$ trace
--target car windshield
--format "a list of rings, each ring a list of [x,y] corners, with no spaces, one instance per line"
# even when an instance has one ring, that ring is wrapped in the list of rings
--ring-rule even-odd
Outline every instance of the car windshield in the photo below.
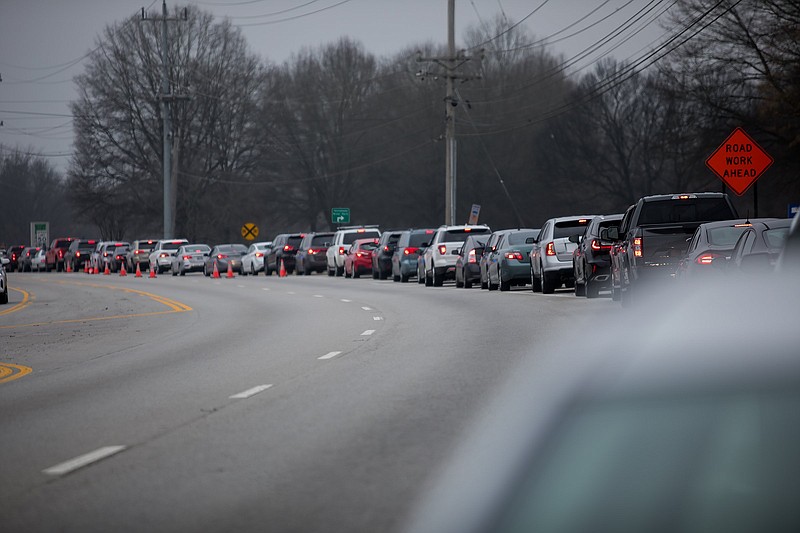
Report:
[[[540,230],[531,230],[529,231],[521,231],[515,232],[510,234],[508,241],[510,245],[531,244],[538,236]]]
[[[693,199],[644,202],[638,221],[640,225],[712,221],[727,220],[731,218],[733,214],[725,198],[695,198]]]
[[[596,402],[571,410],[544,447],[542,456],[528,470],[514,500],[504,513],[503,526],[494,530],[500,532],[545,531],[599,531],[643,532],[660,523],[668,531],[798,531],[800,522],[794,499],[800,474],[797,452],[800,447],[800,427],[796,414],[800,408],[800,394],[795,392],[755,392],[708,397]]]
[[[711,245],[723,247],[733,247],[741,234],[746,230],[748,226],[741,226],[737,227],[731,226],[726,227],[714,228],[708,230],[708,240]]]
[[[570,221],[556,222],[555,224],[553,237],[554,239],[561,238],[568,238],[572,236],[584,235],[586,225],[589,223],[589,219],[577,219]]]
[[[343,244],[352,244],[356,240],[364,238],[368,238],[373,237],[377,238],[381,236],[377,230],[365,230],[361,232],[357,232],[345,233],[343,237]]]

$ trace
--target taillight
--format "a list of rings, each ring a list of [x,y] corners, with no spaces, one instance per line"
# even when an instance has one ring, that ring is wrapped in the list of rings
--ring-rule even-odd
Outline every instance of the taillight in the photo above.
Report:
[[[518,261],[523,261],[523,256],[521,252],[517,251],[512,251],[514,252],[506,252],[504,255],[506,259],[514,259]]]
[[[345,252],[345,247],[341,246],[339,248],[339,255],[345,255],[346,251]]]
[[[642,257],[643,249],[643,239],[640,237],[636,237],[633,241],[633,248],[634,256],[637,257]]]
[[[170,257],[169,256],[169,254],[165,252],[163,252],[159,254],[159,257],[164,258]]]
[[[104,257],[108,257],[109,253],[108,255],[108,252],[104,252],[103,255]]]
[[[356,256],[360,258],[361,257],[363,256],[361,255],[365,255],[361,252],[356,252]]]
[[[63,258],[64,253],[62,249],[59,249],[58,254],[59,258]]]
[[[468,254],[468,263],[477,263],[477,256],[476,251],[475,249],[471,249]]]
[[[80,257],[81,255],[81,254],[79,251],[75,253],[75,257]]]
[[[719,254],[713,253],[706,253],[699,256],[695,259],[695,262],[700,265],[711,265],[714,260],[723,256]]]
[[[548,242],[546,246],[546,252],[545,252],[547,256],[556,256],[555,245],[554,247],[554,242]]]
[[[444,255],[447,253],[447,249],[446,245],[439,245],[438,248],[440,255]]]
[[[221,254],[221,253],[217,255],[218,260],[219,259],[224,259],[229,257],[225,254]]]
[[[190,255],[185,255],[181,257],[185,260],[191,260],[192,258],[192,256]]]
[[[254,256],[259,258],[264,256],[264,254],[260,252],[257,252]]]
[[[591,249],[594,251],[610,250],[613,247],[610,245],[602,245],[600,241],[597,239],[593,239],[591,243]]]
[[[287,244],[287,245],[284,246],[283,250],[289,252],[287,251],[292,251],[294,249],[293,246]]]
[[[388,252],[387,253],[391,250],[390,249],[388,245],[385,245],[384,248],[384,252]]]
[[[419,248],[413,247],[406,247],[403,252],[405,254],[403,255],[408,255],[415,254],[419,252]]]

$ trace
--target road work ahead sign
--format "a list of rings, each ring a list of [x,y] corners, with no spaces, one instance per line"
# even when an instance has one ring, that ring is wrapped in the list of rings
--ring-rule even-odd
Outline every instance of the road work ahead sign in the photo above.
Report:
[[[735,193],[740,196],[773,164],[773,159],[751,138],[746,134],[742,128],[737,128],[706,161],[706,165]]]

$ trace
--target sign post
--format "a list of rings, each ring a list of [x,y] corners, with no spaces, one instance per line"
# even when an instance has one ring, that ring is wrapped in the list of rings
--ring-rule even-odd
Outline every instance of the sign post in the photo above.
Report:
[[[331,219],[332,223],[340,225],[350,223],[350,208],[331,208]]]
[[[470,215],[468,222],[468,225],[474,225],[478,224],[478,222],[481,206],[477,204],[473,204],[471,208]]]
[[[740,196],[744,194],[773,163],[773,158],[768,154],[741,128],[737,127],[733,132],[711,155],[706,161],[706,165],[713,172],[736,194]],[[754,216],[758,216],[756,192]]]

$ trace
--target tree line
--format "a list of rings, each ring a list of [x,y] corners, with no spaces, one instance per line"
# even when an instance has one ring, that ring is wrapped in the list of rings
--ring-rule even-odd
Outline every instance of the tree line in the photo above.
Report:
[[[798,201],[799,140],[800,5],[789,0],[679,0],[670,12],[668,41],[641,60],[619,61],[607,56],[584,73],[519,27],[501,17],[464,35],[469,56],[458,72],[471,80],[458,85],[455,99],[458,148],[457,219],[467,221],[471,204],[481,204],[481,219],[494,227],[539,226],[548,217],[567,214],[620,212],[642,195],[670,192],[722,190],[722,184],[705,166],[704,161],[737,125],[744,127],[777,161],[758,184],[759,216],[785,216],[787,203]],[[391,57],[377,58],[351,38],[299,51],[281,65],[265,62],[252,53],[238,29],[192,6],[185,22],[169,26],[170,92],[189,97],[172,103],[174,173],[177,177],[176,233],[195,241],[238,241],[243,222],[256,222],[266,239],[283,230],[329,230],[331,207],[350,207],[353,223],[378,224],[385,228],[437,226],[444,221],[444,79],[439,65],[417,59],[446,55],[444,47],[429,43],[413,44]],[[162,219],[161,26],[128,19],[105,28],[84,72],[75,79],[80,95],[73,105],[76,150],[63,185],[76,214],[93,222],[105,238],[160,236]],[[740,211],[753,213],[753,190],[735,200]]]

